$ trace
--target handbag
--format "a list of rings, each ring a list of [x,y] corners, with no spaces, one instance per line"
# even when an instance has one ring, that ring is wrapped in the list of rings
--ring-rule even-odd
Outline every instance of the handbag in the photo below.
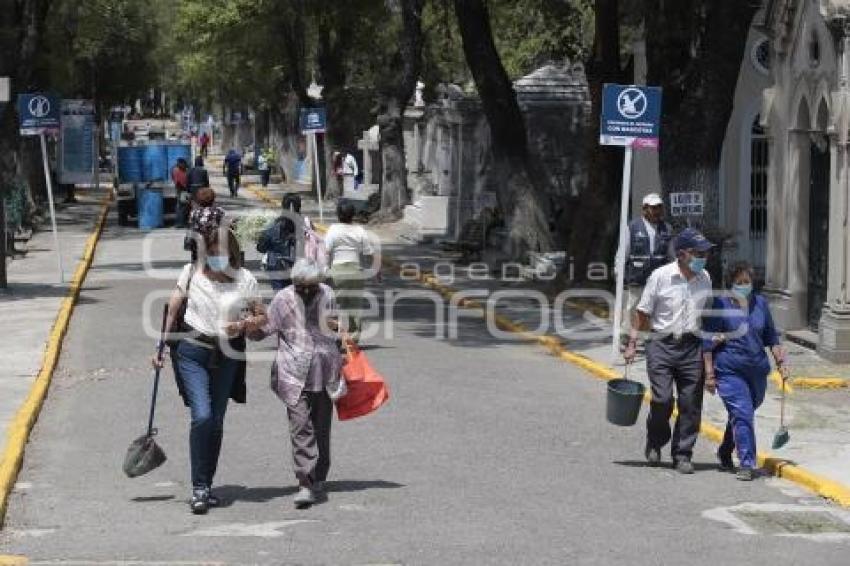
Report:
[[[342,369],[342,374],[348,390],[347,394],[338,400],[336,405],[338,420],[348,420],[367,415],[375,411],[389,400],[389,392],[384,379],[373,367],[366,356],[349,337],[344,340],[346,351],[346,359]]]

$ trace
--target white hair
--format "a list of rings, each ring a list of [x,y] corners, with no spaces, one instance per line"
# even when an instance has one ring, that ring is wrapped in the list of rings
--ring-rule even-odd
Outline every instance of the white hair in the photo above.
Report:
[[[315,260],[307,258],[301,258],[296,261],[291,271],[291,278],[293,282],[298,284],[313,285],[323,282],[325,278],[325,271],[323,267],[318,264]]]

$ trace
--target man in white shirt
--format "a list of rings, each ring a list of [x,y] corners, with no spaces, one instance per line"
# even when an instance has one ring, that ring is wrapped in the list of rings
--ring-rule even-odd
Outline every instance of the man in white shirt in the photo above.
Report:
[[[652,395],[647,425],[647,440],[645,454],[650,465],[659,465],[661,457],[659,452],[671,440],[671,455],[678,471],[685,474],[693,473],[692,452],[700,428],[703,393],[703,373],[700,333],[702,313],[711,297],[711,279],[705,268],[707,254],[714,245],[696,230],[689,228],[682,231],[675,243],[676,261],[654,270],[649,277],[633,318],[633,326],[624,355],[626,363],[632,363],[635,357],[638,330],[650,330],[650,335],[646,349],[647,363]],[[674,405],[673,390],[674,384],[677,391],[678,417],[671,435],[670,420]]]

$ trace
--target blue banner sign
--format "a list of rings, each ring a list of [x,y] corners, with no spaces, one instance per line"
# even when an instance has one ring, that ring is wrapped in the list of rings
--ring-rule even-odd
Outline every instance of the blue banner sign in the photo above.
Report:
[[[60,106],[59,99],[51,94],[42,93],[19,94],[17,101],[21,135],[38,135],[57,131],[60,126]]]
[[[600,143],[604,145],[627,146],[657,149],[659,145],[662,101],[662,89],[658,87],[606,84],[603,93],[603,104],[600,131]]]
[[[326,130],[326,112],[325,108],[302,108],[300,112],[300,125],[302,134],[315,133],[324,133]]]

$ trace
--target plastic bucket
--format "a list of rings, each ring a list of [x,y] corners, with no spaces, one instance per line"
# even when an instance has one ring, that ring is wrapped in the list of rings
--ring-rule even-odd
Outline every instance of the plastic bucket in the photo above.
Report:
[[[642,383],[625,379],[615,379],[608,382],[606,416],[610,423],[621,426],[633,426],[637,421],[643,401],[645,387]]]
[[[162,189],[158,188],[142,187],[137,194],[138,218],[138,225],[141,230],[150,230],[162,227],[164,224],[164,202]]]
[[[136,183],[144,181],[144,177],[142,165],[142,147],[125,146],[118,148],[118,161],[119,181],[123,183]]]
[[[141,164],[143,172],[144,182],[161,181],[169,179],[168,173],[169,169],[167,165],[167,148],[163,145],[149,145],[145,146],[141,146]]]

